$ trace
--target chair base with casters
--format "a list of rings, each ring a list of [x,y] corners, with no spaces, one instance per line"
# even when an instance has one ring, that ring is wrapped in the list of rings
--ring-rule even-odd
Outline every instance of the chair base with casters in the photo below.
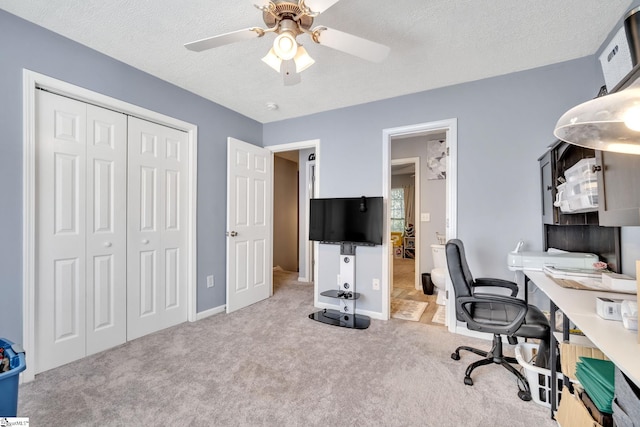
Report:
[[[469,365],[466,370],[464,380],[465,385],[473,386],[473,381],[470,374],[478,367],[494,363],[499,364],[515,375],[523,386],[525,390],[519,390],[518,397],[524,401],[531,401],[531,395],[530,387],[525,376],[510,364],[518,364],[514,357],[504,356],[502,349],[502,342],[500,334],[494,334],[493,341],[493,345],[490,351],[485,351],[467,346],[459,346],[451,355],[452,360],[460,360],[460,351],[463,350],[485,357],[485,358],[474,362]]]

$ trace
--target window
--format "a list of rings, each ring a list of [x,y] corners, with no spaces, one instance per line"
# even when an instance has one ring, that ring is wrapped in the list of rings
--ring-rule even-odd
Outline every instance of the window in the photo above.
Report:
[[[396,232],[404,232],[405,226],[404,198],[404,189],[401,188],[391,189],[391,231]]]

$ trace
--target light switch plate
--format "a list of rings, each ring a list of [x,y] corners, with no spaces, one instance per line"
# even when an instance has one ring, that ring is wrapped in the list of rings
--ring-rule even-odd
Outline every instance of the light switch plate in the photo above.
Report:
[[[429,222],[430,220],[430,213],[421,213],[421,222]]]

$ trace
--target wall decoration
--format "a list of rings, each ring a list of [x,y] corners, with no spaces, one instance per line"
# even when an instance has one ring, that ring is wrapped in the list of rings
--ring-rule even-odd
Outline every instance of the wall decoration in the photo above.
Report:
[[[446,144],[445,140],[432,140],[427,142],[427,179],[431,180],[446,179]]]

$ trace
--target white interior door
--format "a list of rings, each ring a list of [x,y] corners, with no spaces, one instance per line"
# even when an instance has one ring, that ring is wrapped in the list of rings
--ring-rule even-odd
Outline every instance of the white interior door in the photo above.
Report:
[[[228,142],[227,210],[227,279],[226,306],[227,314],[269,297],[271,293],[272,274],[271,269],[272,252],[271,225],[272,173],[271,153],[266,149],[229,137]]]
[[[140,119],[129,117],[129,146],[128,241],[127,336],[129,340],[187,321],[187,182],[188,167],[187,159],[187,133]]]
[[[126,195],[126,116],[117,113],[39,90],[37,96],[36,146],[37,204],[36,332],[36,372],[47,370],[124,342],[126,319],[124,308],[125,300],[126,278],[123,273],[126,268],[126,218],[123,207]]]

